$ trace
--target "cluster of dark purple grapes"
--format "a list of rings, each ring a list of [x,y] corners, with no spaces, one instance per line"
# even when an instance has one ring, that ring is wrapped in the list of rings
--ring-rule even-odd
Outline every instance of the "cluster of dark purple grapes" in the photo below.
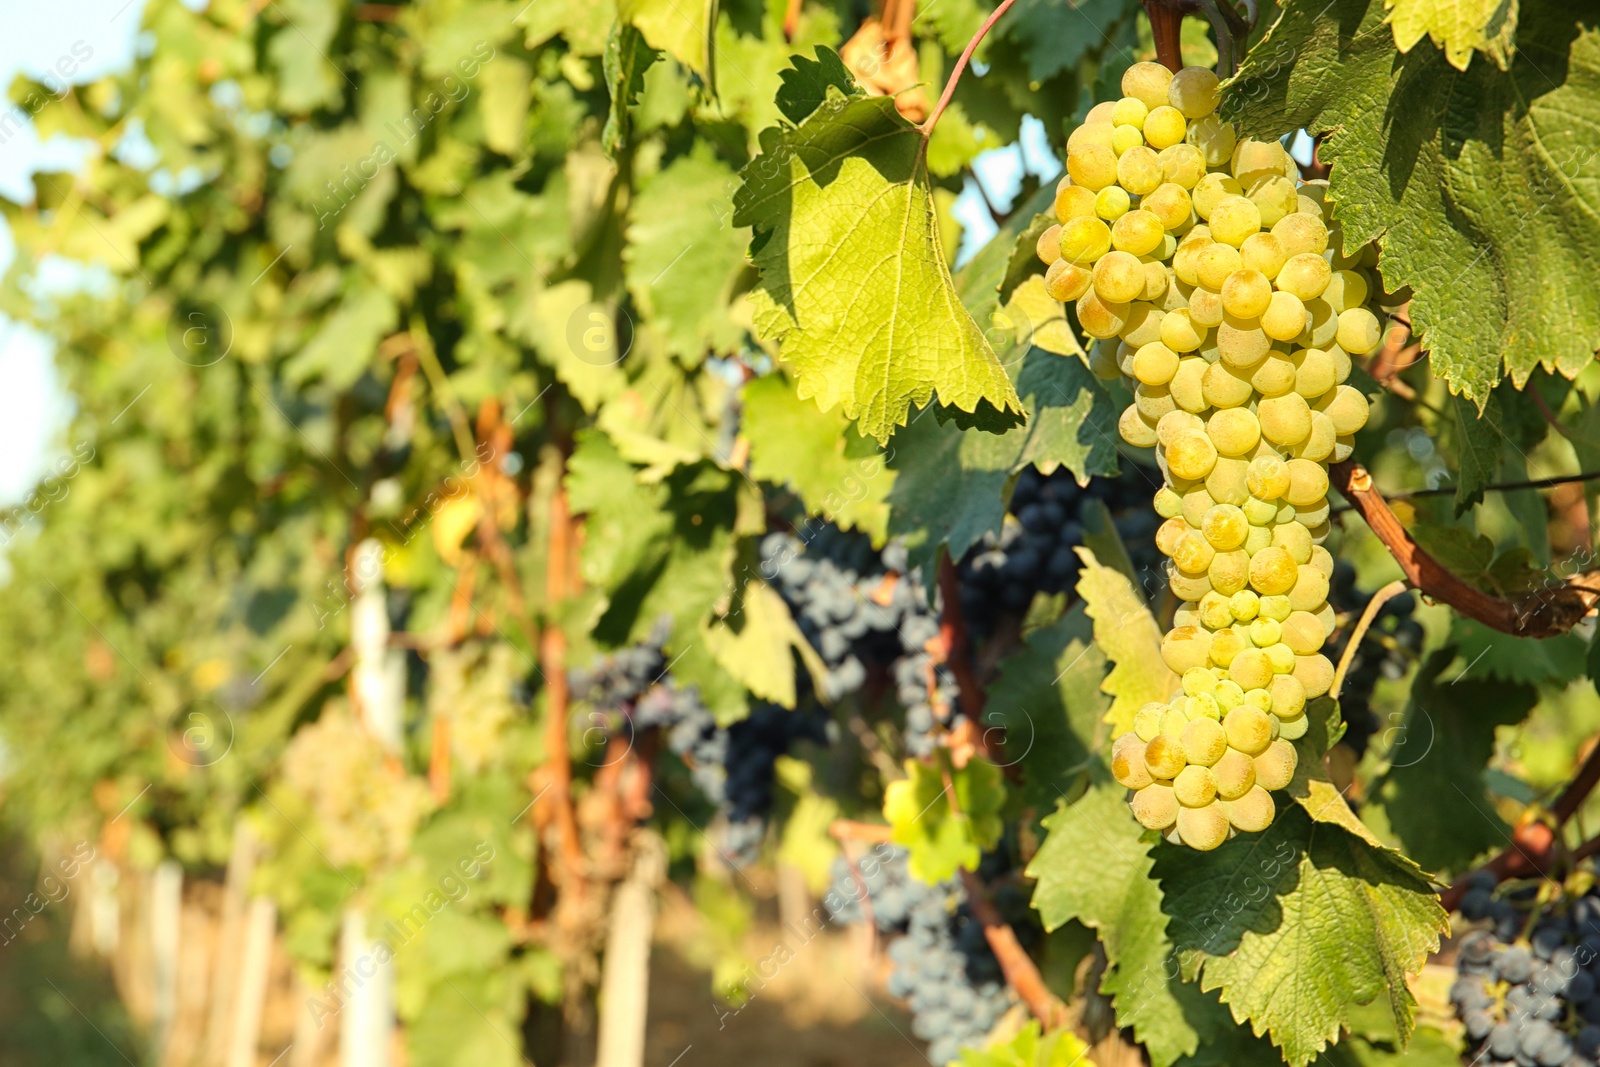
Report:
[[[904,743],[913,756],[929,756],[937,745],[937,728],[949,729],[961,721],[954,677],[944,664],[935,664],[926,646],[939,630],[936,606],[930,602],[918,574],[908,573],[905,547],[893,541],[879,553],[865,536],[845,533],[830,525],[812,523],[795,533],[772,532],[761,542],[762,573],[787,602],[804,636],[821,657],[827,671],[822,696],[832,704],[862,690],[874,669],[887,670],[894,683],[897,700],[905,710]]]
[[[1467,1034],[1471,1062],[1487,1067],[1593,1067],[1600,1063],[1600,897],[1594,890],[1574,900],[1552,906],[1539,904],[1537,885],[1513,887],[1496,894],[1494,876],[1480,871],[1461,902],[1462,917],[1473,922],[1488,920],[1489,928],[1469,933],[1461,942],[1457,959],[1458,975],[1449,996]]]
[[[1358,757],[1364,755],[1372,736],[1381,724],[1370,703],[1379,679],[1395,681],[1404,677],[1421,654],[1425,634],[1422,625],[1413,617],[1417,605],[1414,596],[1409,591],[1384,602],[1353,656],[1340,692],[1340,712],[1348,728],[1341,742],[1351,748]],[[1333,635],[1322,652],[1337,664],[1343,655],[1350,632],[1372,598],[1372,592],[1357,589],[1354,567],[1341,561],[1335,563],[1328,599],[1336,612],[1350,620]]]
[[[776,760],[800,740],[830,744],[834,724],[814,704],[790,710],[764,702],[755,704],[746,719],[721,728],[694,686],[683,687],[668,675],[662,648],[665,634],[598,660],[590,670],[568,672],[571,692],[595,706],[625,717],[618,727],[636,734],[655,728],[664,732],[670,750],[684,760],[698,789],[727,816],[721,852],[733,866],[744,866],[757,860],[766,831],[766,819],[773,806]]]
[[[842,858],[835,863],[833,888],[827,900],[843,902],[833,909],[834,919],[846,923],[864,922],[868,910],[879,932],[896,936],[887,949],[893,968],[887,983],[890,994],[908,1001],[913,1014],[912,1031],[919,1039],[929,1042],[928,1059],[936,1065],[955,1060],[963,1047],[979,1046],[1014,999],[978,922],[970,913],[959,880],[927,885],[909,876],[904,850],[883,848],[853,868]]]
[[[1159,591],[1167,588],[1161,557],[1154,544],[1154,533],[1162,521],[1153,508],[1153,493],[1161,484],[1161,475],[1129,462],[1117,478],[1093,478],[1087,486],[1079,486],[1071,472],[1062,467],[1046,477],[1030,466],[1019,475],[1009,505],[1009,516],[998,534],[990,533],[965,556],[960,567],[963,620],[977,634],[991,633],[1000,616],[1025,614],[1037,593],[1056,594],[1074,589],[1081,564],[1075,550],[1083,544],[1082,510],[1091,500],[1104,502],[1139,574],[1142,589]]]

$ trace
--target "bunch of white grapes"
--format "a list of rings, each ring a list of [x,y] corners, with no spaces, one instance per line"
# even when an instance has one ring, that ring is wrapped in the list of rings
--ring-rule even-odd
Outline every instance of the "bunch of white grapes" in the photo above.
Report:
[[[1141,824],[1197,849],[1214,849],[1236,831],[1263,831],[1275,816],[1272,792],[1290,784],[1298,761],[1291,741],[1305,735],[1307,701],[1328,692],[1335,670],[1320,650],[1335,624],[1327,598],[1334,559],[1321,545],[1329,530],[1328,463],[1349,457],[1353,434],[1368,421],[1368,400],[1346,382],[1354,357],[1375,351],[1381,340],[1374,248],[1346,257],[1324,206],[1325,184],[1298,182],[1298,168],[1279,142],[1242,139],[1216,113],[1220,82],[1211,70],[1191,66],[1174,75],[1158,63],[1138,63],[1122,79],[1123,99],[1098,104],[1068,140],[1067,176],[1056,190],[1056,218],[1037,245],[1052,297],[1075,302],[1080,327],[1098,340],[1090,364],[1103,377],[1127,376],[1135,397],[1118,424],[1130,445],[1154,448],[1167,480],[1154,501],[1165,521],[1157,535],[1172,589],[1183,602],[1161,647],[1165,663],[1182,678],[1182,690],[1168,703],[1148,703],[1113,747],[1113,775],[1133,792],[1131,807]]]

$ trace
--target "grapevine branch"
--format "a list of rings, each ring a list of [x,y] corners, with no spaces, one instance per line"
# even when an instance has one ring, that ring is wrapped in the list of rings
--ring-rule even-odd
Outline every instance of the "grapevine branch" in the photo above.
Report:
[[[1355,654],[1367,630],[1383,605],[1406,590],[1407,584],[1402,580],[1395,580],[1377,591],[1370,599],[1351,634],[1339,662],[1329,694],[1335,701],[1339,698],[1343,682]]]
[[[1585,572],[1516,598],[1499,597],[1475,588],[1445,568],[1413,540],[1376,487],[1369,471],[1351,459],[1331,466],[1330,482],[1354,507],[1399,564],[1407,583],[1432,599],[1447,604],[1462,614],[1501,632],[1515,636],[1543,638],[1567,633],[1600,602],[1600,571]]]
[[[983,886],[974,872],[962,868],[961,874],[966,895],[973,914],[982,925],[986,939],[1008,983],[1047,1031],[1066,1022],[1066,1007],[1049,989],[1033,961],[1019,942],[1012,928],[1004,921],[985,894]]]

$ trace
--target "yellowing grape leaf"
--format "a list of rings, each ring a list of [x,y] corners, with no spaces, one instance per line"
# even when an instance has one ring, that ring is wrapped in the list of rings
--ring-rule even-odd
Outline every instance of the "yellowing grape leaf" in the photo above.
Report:
[[[1408,52],[1425,34],[1444,51],[1450,64],[1460,70],[1467,70],[1474,50],[1481,51],[1503,70],[1508,68],[1514,51],[1519,0],[1385,0],[1390,12],[1388,18],[1399,51]]]
[[[753,294],[758,331],[779,343],[782,360],[793,370],[801,398],[814,398],[823,409],[841,408],[868,435],[882,442],[907,422],[909,410],[932,402],[980,417],[986,429],[1018,424],[1026,418],[1015,388],[977,324],[959,299],[948,267],[928,180],[923,133],[896,112],[892,98],[849,97],[830,83],[821,105],[795,127],[770,128],[762,133],[762,153],[742,171],[744,183],[735,195],[734,225],[754,228],[752,252],[761,280]]]
[[[823,664],[804,638],[781,597],[766,582],[754,581],[746,585],[736,619],[726,618],[702,625],[702,637],[714,658],[729,674],[742,683],[757,697],[793,710],[796,700],[795,664],[791,650],[798,652],[817,676],[826,672]]]
[[[1411,312],[1435,374],[1483,409],[1495,384],[1507,372],[1520,389],[1540,366],[1570,378],[1593,362],[1600,332],[1600,131],[1600,27],[1574,22],[1574,6],[1557,0],[1520,0],[1516,52],[1506,71],[1484,62],[1458,72],[1431,46],[1398,53],[1381,4],[1364,0],[1334,0],[1326,4],[1288,4],[1225,93],[1224,108],[1249,134],[1277,136],[1300,128],[1325,137],[1319,157],[1331,165],[1330,192],[1347,251],[1381,237],[1380,269],[1389,289],[1413,288]]]
[[[1112,725],[1113,738],[1132,729],[1133,716],[1144,703],[1168,700],[1180,681],[1161,658],[1161,630],[1132,581],[1122,572],[1101,564],[1091,550],[1079,547],[1078,554],[1083,563],[1077,590],[1094,625],[1094,638],[1100,650],[1113,665],[1099,688],[1114,698],[1111,708],[1106,712],[1105,721]]]
[[[909,759],[904,764],[908,777],[889,784],[885,791],[883,814],[891,827],[891,841],[908,849],[908,869],[913,876],[929,884],[945,881],[961,869],[975,870],[983,852],[995,846],[1004,827],[999,814],[1006,796],[1000,768],[986,761],[974,758],[963,768],[952,771],[952,787],[960,812],[952,811],[940,768]]]
[[[637,28],[651,47],[666,52],[700,77],[708,87],[714,87],[714,54],[712,38],[717,18],[718,0],[621,0],[619,16]]]

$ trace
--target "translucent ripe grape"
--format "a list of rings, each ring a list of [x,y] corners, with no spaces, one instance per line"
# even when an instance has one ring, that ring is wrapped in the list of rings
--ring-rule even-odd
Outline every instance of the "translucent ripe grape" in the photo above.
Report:
[[[1230,711],[1223,723],[1230,747],[1253,757],[1267,749],[1272,741],[1272,722],[1266,711],[1244,704]],[[1253,649],[1242,653],[1235,660],[1235,665],[1247,657],[1260,656],[1264,661],[1265,655]],[[1262,688],[1261,686],[1245,686],[1247,697],[1250,690]],[[1256,773],[1259,781],[1261,770],[1258,763]]]
[[[1297,756],[1292,745],[1280,738],[1263,747],[1254,758],[1256,785],[1267,790],[1276,790],[1286,788],[1292,780],[1297,763]]]
[[[1089,142],[1069,147],[1067,163],[1068,172],[1074,185],[1096,192],[1116,182],[1118,174],[1118,158],[1112,147],[1099,143]]]
[[[1090,265],[1109,251],[1111,246],[1111,232],[1105,222],[1092,215],[1074,217],[1062,224],[1060,232],[1060,250],[1062,258],[1074,264]]]
[[[1259,609],[1259,596],[1253,590],[1242,590],[1229,597],[1229,603],[1230,609],[1236,619],[1242,622],[1248,622],[1257,617]]]
[[[1162,648],[1163,661],[1176,673],[1180,674],[1192,668],[1207,666],[1213,636],[1202,629],[1195,627],[1176,627],[1163,637]]]
[[[1232,408],[1243,404],[1251,398],[1252,390],[1248,372],[1240,372],[1220,361],[1209,365],[1202,377],[1202,388],[1205,398],[1210,405],[1219,408]]]
[[[1299,656],[1303,657],[1319,651],[1325,642],[1326,636],[1322,623],[1315,615],[1302,611],[1291,612],[1289,617],[1281,624],[1283,641]]]
[[[1078,299],[1075,307],[1079,323],[1083,330],[1091,336],[1102,339],[1116,336],[1126,326],[1129,304],[1103,301],[1092,287]]]
[[[1139,740],[1146,742],[1153,740],[1160,732],[1161,719],[1168,708],[1165,704],[1158,702],[1147,702],[1134,715],[1134,730]]]
[[[1261,272],[1246,267],[1232,273],[1225,279],[1220,292],[1226,313],[1241,318],[1250,319],[1259,317],[1266,311],[1273,294],[1271,281]]]
[[[1091,271],[1062,259],[1057,259],[1050,265],[1045,274],[1044,283],[1047,294],[1053,299],[1063,303],[1075,301],[1089,289],[1092,279]]]
[[[1365,355],[1376,349],[1382,341],[1382,335],[1377,318],[1366,307],[1353,307],[1340,313],[1336,339],[1340,347],[1352,355]]]
[[[1216,797],[1216,785],[1206,767],[1191,765],[1180,771],[1174,781],[1175,794],[1181,805],[1192,808],[1202,807],[1211,803]]]
[[[1281,631],[1281,624],[1272,619],[1258,616],[1247,628],[1247,632],[1253,644],[1259,648],[1265,648],[1278,642]]]
[[[1335,343],[1329,346],[1318,346],[1328,353],[1334,363],[1336,383],[1342,384],[1346,382],[1351,372],[1353,365],[1348,353]]]
[[[1308,698],[1314,698],[1324,695],[1330,690],[1335,672],[1332,662],[1325,656],[1318,653],[1309,655],[1298,655],[1293,673],[1305,689]]]
[[[1142,129],[1150,109],[1144,102],[1136,97],[1125,96],[1113,105],[1111,117],[1113,125],[1129,125]]]
[[[1172,779],[1187,765],[1181,742],[1177,736],[1163,732],[1146,744],[1145,761],[1150,774],[1156,779]]]
[[[1363,274],[1354,270],[1344,269],[1333,272],[1328,288],[1323,295],[1338,312],[1365,305],[1370,292],[1369,283]]]
[[[1309,564],[1313,547],[1309,534],[1304,526],[1297,522],[1282,524],[1274,527],[1272,533],[1274,545],[1287,551],[1298,565]]]
[[[1304,303],[1290,292],[1278,291],[1271,294],[1268,308],[1260,315],[1261,327],[1271,339],[1279,341],[1294,341],[1307,331],[1310,323]]]
[[[1196,351],[1205,339],[1205,329],[1196,327],[1186,309],[1179,309],[1168,314],[1162,319],[1160,332],[1162,343],[1175,352],[1184,353]]]
[[[1270,280],[1277,277],[1288,257],[1275,237],[1269,233],[1256,233],[1247,237],[1240,246],[1241,259],[1244,267],[1259,272]]]
[[[1191,191],[1206,174],[1206,166],[1203,153],[1190,144],[1182,143],[1159,150],[1158,155],[1164,181],[1172,183]]]
[[[1168,414],[1176,410],[1176,406],[1166,386],[1147,386],[1139,382],[1134,389],[1134,402],[1141,415],[1155,423]]]
[[[1200,285],[1211,291],[1220,293],[1230,276],[1242,269],[1242,261],[1238,250],[1229,245],[1212,243],[1201,250],[1196,259],[1196,274]]]
[[[1208,238],[1200,240],[1186,240],[1180,243],[1174,253],[1171,263],[1173,272],[1182,284],[1191,286],[1199,284],[1199,257],[1211,243]]]
[[[1252,557],[1264,548],[1270,547],[1271,543],[1270,528],[1261,525],[1253,524],[1250,533],[1247,537],[1245,549]]]
[[[1197,605],[1197,612],[1201,623],[1210,629],[1219,630],[1232,624],[1232,619],[1227,597],[1213,590],[1200,599]],[[1209,671],[1201,672],[1209,675]]]
[[[1047,267],[1060,259],[1060,224],[1053,224],[1042,232],[1036,242],[1035,249],[1036,255]]]
[[[1216,552],[1199,531],[1190,530],[1179,540],[1172,557],[1173,561],[1183,573],[1193,576],[1206,573]]]
[[[1307,564],[1297,565],[1297,578],[1295,586],[1288,591],[1287,596],[1291,610],[1313,612],[1321,608],[1327,599],[1329,588],[1329,581],[1318,569]]]
[[[1193,207],[1198,217],[1208,220],[1216,206],[1225,198],[1231,196],[1242,196],[1243,190],[1237,181],[1224,174],[1218,173],[1208,173],[1195,184],[1191,194]],[[1213,234],[1213,240],[1221,240]]]
[[[1157,514],[1166,519],[1178,517],[1181,512],[1182,498],[1169,487],[1163,486],[1155,493],[1154,506]]]
[[[1320,254],[1302,253],[1290,256],[1276,278],[1277,288],[1295,296],[1304,302],[1320,297],[1327,286],[1333,268]]]
[[[1206,423],[1207,433],[1218,454],[1229,456],[1240,456],[1253,449],[1260,438],[1260,428],[1255,415],[1246,408],[1227,408],[1214,413]]]
[[[1260,610],[1261,614],[1275,619],[1281,622],[1289,617],[1292,610],[1287,596],[1279,594],[1261,596]]]
[[[1162,174],[1159,160],[1155,152],[1141,144],[1129,148],[1118,158],[1116,166],[1116,181],[1131,194],[1142,196],[1153,192],[1162,182]]]
[[[1097,144],[1108,149],[1112,148],[1114,137],[1114,126],[1108,120],[1104,121],[1087,121],[1070,134],[1067,141],[1068,153],[1078,151],[1091,144]],[[1070,181],[1070,172],[1067,177]]]
[[[1217,327],[1216,339],[1221,360],[1237,368],[1252,367],[1267,355],[1271,348],[1271,339],[1260,329],[1259,320],[1226,315],[1223,322]]]
[[[1211,637],[1210,660],[1218,666],[1231,669],[1233,663],[1239,654],[1251,648],[1247,636],[1237,629],[1232,627],[1215,632]],[[1230,680],[1237,682],[1230,672]]]
[[[1183,493],[1183,518],[1190,527],[1198,528],[1202,526],[1205,514],[1217,502],[1203,485],[1190,488]]]
[[[1124,73],[1121,79],[1120,88],[1123,97],[1131,97],[1141,101],[1149,108],[1153,109],[1168,102],[1169,87],[1173,79],[1173,73],[1160,63],[1146,61],[1133,64]]]
[[[1190,292],[1187,310],[1189,319],[1193,324],[1207,330],[1217,327],[1225,320],[1226,313],[1221,300],[1220,293],[1205,287],[1197,287]]]
[[[1319,297],[1304,302],[1310,321],[1308,328],[1298,340],[1302,347],[1310,347],[1325,348],[1335,343],[1338,326],[1338,316],[1327,302]]]
[[[1093,216],[1095,212],[1096,193],[1083,187],[1070,184],[1064,180],[1057,188],[1054,206],[1055,214],[1058,222],[1064,224],[1075,218]]]
[[[1117,336],[1130,347],[1126,372],[1132,374],[1131,356],[1145,344],[1159,340],[1161,323],[1166,314],[1149,303],[1135,300],[1129,302],[1123,326]]]
[[[1326,577],[1331,577],[1334,570],[1334,561],[1330,552],[1318,545],[1314,545],[1311,552],[1310,564],[1318,569]]]
[[[1333,358],[1325,349],[1298,349],[1292,357],[1296,367],[1294,390],[1309,401],[1313,400],[1334,388],[1336,384],[1336,366]]]
[[[1244,542],[1249,526],[1242,511],[1236,506],[1218,503],[1208,510],[1203,519],[1202,532],[1214,549],[1221,551],[1228,551],[1239,548]]]
[[[1158,782],[1136,791],[1130,801],[1130,807],[1137,821],[1148,829],[1164,830],[1176,823],[1181,809],[1171,786]]]
[[[1248,462],[1240,457],[1220,456],[1205,480],[1206,490],[1216,502],[1238,506],[1248,499],[1248,491],[1246,481]]]
[[[1157,218],[1165,230],[1176,230],[1189,220],[1192,212],[1192,202],[1188,192],[1176,183],[1165,182],[1141,200],[1141,209]]]
[[[1328,489],[1328,478],[1326,470],[1321,464],[1305,459],[1289,459],[1287,464],[1290,478],[1290,487],[1284,495],[1287,502],[1297,507],[1311,505],[1325,497]]]
[[[1167,565],[1167,578],[1169,587],[1177,598],[1184,601],[1196,601],[1212,589],[1207,575],[1185,575],[1170,561]]]
[[[1154,213],[1141,209],[1130,210],[1114,222],[1111,228],[1113,248],[1138,256],[1146,255],[1160,248],[1165,232],[1162,222]]]
[[[1135,736],[1133,741],[1114,750],[1111,769],[1114,779],[1120,784],[1127,788],[1138,790],[1150,785],[1153,779],[1146,763],[1146,744]]]
[[[1209,407],[1204,398],[1202,385],[1204,372],[1209,365],[1200,357],[1191,355],[1180,359],[1177,371],[1169,384],[1169,389],[1174,400],[1180,409],[1188,413],[1199,413]]]
[[[1208,219],[1211,228],[1213,239],[1238,248],[1246,238],[1261,230],[1261,216],[1258,207],[1248,198],[1237,195],[1228,195],[1223,197],[1213,206]]]
[[[1302,254],[1311,254],[1320,257],[1327,248],[1329,239],[1328,229],[1320,217],[1309,213],[1297,212],[1285,216],[1272,226],[1272,233],[1279,240],[1287,255],[1291,257]]]
[[[1158,151],[1183,142],[1187,131],[1187,122],[1182,113],[1168,105],[1162,105],[1151,110],[1146,116],[1142,128],[1145,139],[1152,147]]]
[[[1173,411],[1161,419],[1157,424],[1157,437],[1163,447],[1170,445],[1172,441],[1185,432],[1201,431],[1204,427],[1203,421],[1195,414],[1182,411]],[[1190,526],[1198,526],[1198,522],[1192,522]]]
[[[1369,405],[1366,396],[1356,388],[1346,385],[1341,385],[1318,405],[1319,410],[1332,420],[1336,433],[1342,436],[1352,434],[1365,426],[1369,416]]]
[[[1141,382],[1148,385],[1164,385],[1171,381],[1178,368],[1179,356],[1158,340],[1142,346],[1135,355],[1133,362],[1133,375]]]
[[[1242,182],[1253,182],[1269,176],[1284,176],[1287,154],[1279,142],[1246,137],[1239,139],[1229,161],[1229,171]]]
[[[1282,396],[1264,399],[1258,405],[1257,411],[1264,438],[1275,445],[1283,446],[1296,444],[1306,438],[1311,428],[1311,409],[1304,398],[1294,392]]]
[[[1136,147],[1143,147],[1144,141],[1142,132],[1136,127],[1129,125],[1118,125],[1113,128],[1112,149],[1119,158],[1130,149]]]
[[[1123,440],[1134,447],[1142,448],[1156,446],[1157,438],[1153,422],[1146,420],[1135,405],[1131,404],[1123,410],[1118,421],[1118,431]]]
[[[1337,438],[1331,421],[1323,413],[1313,410],[1310,432],[1305,440],[1289,449],[1293,458],[1311,461],[1319,464],[1327,460],[1332,451]]]
[[[1270,712],[1281,719],[1293,719],[1304,713],[1307,698],[1302,684],[1289,673],[1278,672],[1267,687],[1272,700]],[[1292,671],[1293,659],[1289,664]]]
[[[1118,219],[1131,208],[1131,198],[1120,186],[1112,185],[1100,190],[1094,197],[1093,213],[1097,217],[1109,223]]]
[[[1251,557],[1250,580],[1252,587],[1265,596],[1287,594],[1294,586],[1297,575],[1297,565],[1287,551],[1278,547],[1269,546],[1257,552]]]
[[[1275,814],[1275,806],[1270,794],[1259,786],[1254,786],[1242,796],[1230,801],[1225,801],[1224,811],[1229,823],[1239,832],[1258,832],[1266,830],[1271,824]]]
[[[1202,479],[1210,472],[1216,461],[1218,453],[1212,442],[1202,433],[1191,432],[1180,436],[1168,445],[1165,454],[1169,468],[1176,477],[1194,480]]]
[[[1217,785],[1219,796],[1226,800],[1231,800],[1244,795],[1254,786],[1256,774],[1254,761],[1251,756],[1237,749],[1228,749],[1210,769],[1213,779]]]
[[[1184,844],[1199,851],[1210,851],[1220,846],[1227,839],[1231,826],[1219,805],[1213,803],[1202,806],[1181,806],[1175,820],[1178,839]]]
[[[1267,230],[1298,208],[1298,196],[1293,182],[1281,175],[1259,178],[1252,183],[1246,182],[1248,199],[1258,208],[1261,227]]]
[[[1276,521],[1277,507],[1275,502],[1260,500],[1253,493],[1244,504],[1239,506],[1252,526],[1267,529],[1267,539],[1257,547],[1265,547],[1271,544],[1270,526]]]
[[[1145,284],[1141,299],[1163,306],[1167,301],[1171,283],[1171,276],[1164,263],[1158,258],[1163,250],[1159,248],[1153,253],[1139,257],[1144,268]],[[1182,306],[1181,295],[1177,306]]]
[[[1232,124],[1222,120],[1212,113],[1191,123],[1186,133],[1186,141],[1200,149],[1205,156],[1208,167],[1218,167],[1229,159],[1236,143],[1236,133]]]
[[[1144,283],[1143,266],[1135,256],[1125,251],[1112,251],[1101,257],[1095,264],[1093,270],[1093,283],[1096,294],[1106,303],[1129,303],[1142,294]]]
[[[1251,384],[1260,395],[1268,398],[1285,394],[1293,390],[1296,374],[1296,369],[1292,361],[1280,353],[1272,352],[1251,373]]]
[[[1191,66],[1171,75],[1166,90],[1166,100],[1190,120],[1203,118],[1216,110],[1220,99],[1220,81],[1214,72],[1207,67]],[[1128,94],[1125,74],[1123,91]],[[1142,66],[1159,64],[1136,64]]]
[[[1181,736],[1181,740],[1185,756],[1190,765],[1198,767],[1209,767],[1217,763],[1227,750],[1226,734],[1220,723],[1210,718],[1196,718],[1188,724]]]

